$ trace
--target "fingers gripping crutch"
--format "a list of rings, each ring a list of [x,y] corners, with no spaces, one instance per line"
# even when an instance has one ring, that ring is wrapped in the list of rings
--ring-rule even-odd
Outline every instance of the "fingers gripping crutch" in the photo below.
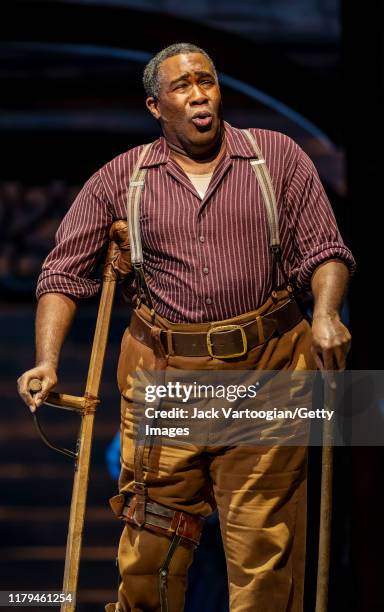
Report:
[[[36,424],[45,441],[51,448],[75,457],[75,470],[66,551],[63,587],[63,592],[67,594],[72,593],[74,597],[72,602],[66,601],[61,606],[61,612],[74,612],[76,605],[76,594],[78,578],[82,536],[85,514],[94,421],[95,412],[99,401],[98,397],[109,329],[112,307],[117,281],[120,275],[121,269],[118,264],[121,248],[127,250],[127,224],[123,221],[117,221],[111,226],[109,235],[110,241],[103,273],[103,282],[85,390],[83,397],[64,394],[50,393],[44,403],[59,407],[78,411],[81,416],[81,424],[75,453],[55,447],[45,436],[40,427],[36,413],[34,416]],[[30,382],[30,391],[35,392],[41,389],[41,382],[36,379]]]

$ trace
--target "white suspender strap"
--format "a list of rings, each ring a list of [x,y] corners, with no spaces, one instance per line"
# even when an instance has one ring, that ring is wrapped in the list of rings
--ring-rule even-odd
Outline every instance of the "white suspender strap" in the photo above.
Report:
[[[147,168],[141,168],[142,162],[152,143],[149,143],[144,146],[140,154],[133,171],[130,180],[127,198],[127,218],[129,234],[131,254],[131,261],[134,266],[143,264],[143,258],[140,225],[140,202],[142,193],[144,186]]]
[[[288,290],[292,292],[292,287],[289,279],[284,269],[280,244],[278,214],[275,193],[268,167],[261,151],[254,136],[249,130],[243,129],[242,131],[249,141],[255,152],[256,159],[249,160],[251,167],[255,174],[260,187],[264,203],[266,210],[270,233],[270,246],[273,258],[272,279],[272,295],[275,294],[277,287],[277,269],[279,268],[283,277]]]
[[[266,210],[270,232],[270,244],[271,248],[280,246],[278,216],[276,200],[275,194],[270,174],[265,160],[255,138],[249,130],[243,129],[242,131],[249,141],[255,151],[256,159],[251,160],[250,164],[255,174],[261,190]]]
[[[152,143],[149,143],[143,147],[131,176],[127,198],[127,215],[131,252],[131,258],[132,264],[143,264],[143,259],[140,226],[140,202],[142,193],[144,186],[147,169],[140,167],[143,160]],[[256,159],[251,160],[250,164],[257,178],[262,194],[266,210],[270,233],[270,247],[279,247],[280,243],[278,217],[275,194],[269,171],[260,149],[254,137],[249,130],[244,129],[242,131],[249,141],[255,151]]]

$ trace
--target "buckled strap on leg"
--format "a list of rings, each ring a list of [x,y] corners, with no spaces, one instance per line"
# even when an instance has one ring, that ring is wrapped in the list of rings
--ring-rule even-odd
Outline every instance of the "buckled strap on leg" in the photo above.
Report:
[[[140,527],[144,525],[145,521],[146,495],[146,488],[144,483],[135,482],[134,486],[135,496],[135,506],[133,514],[135,524]],[[139,460],[142,460],[141,453],[138,453],[139,456]]]
[[[135,495],[134,500],[135,507],[131,514],[132,521],[138,526],[143,526],[145,519],[145,510],[147,498],[143,461],[146,442],[147,437],[145,431],[146,420],[143,417],[139,424],[138,431],[135,443],[134,456],[134,485],[133,490]],[[160,340],[160,328],[151,325],[150,331],[154,352],[154,369],[163,373],[161,375],[163,378],[165,369],[167,365],[167,357],[163,346]]]
[[[145,519],[146,490],[146,486],[144,482],[144,477],[143,460],[145,445],[145,437],[142,432],[145,423],[139,423],[139,430],[134,451],[134,485],[133,489],[135,494],[135,521],[138,526],[143,526]]]
[[[166,557],[162,565],[159,570],[159,592],[160,600],[161,612],[168,612],[167,582],[168,575],[170,563],[177,547],[181,541],[181,537],[175,534],[171,542],[167,552]]]
[[[141,511],[140,500],[136,494],[132,495],[127,498],[124,494],[120,494],[110,499],[110,505],[115,515],[120,518],[136,526],[141,526],[158,533],[172,537],[176,535],[180,537],[183,544],[190,546],[198,546],[200,540],[204,519],[200,516],[177,510],[170,508],[147,499],[145,506],[145,510],[144,523],[139,524],[137,513]]]
[[[189,547],[196,547],[199,543],[203,525],[203,518],[198,515],[194,515],[181,511],[176,510],[149,500],[146,501],[145,508],[145,520],[142,526],[150,531],[171,537],[171,541],[165,558],[159,570],[159,592],[161,612],[168,612],[168,605],[167,582],[170,564],[177,547],[180,543]],[[110,499],[110,504],[113,511],[118,517],[125,520],[133,525],[138,526],[137,514],[139,501],[136,494],[128,497],[124,494],[120,494]]]

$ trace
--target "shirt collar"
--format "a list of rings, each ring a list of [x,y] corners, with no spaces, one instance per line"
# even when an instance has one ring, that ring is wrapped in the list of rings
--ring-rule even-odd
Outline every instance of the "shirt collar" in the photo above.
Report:
[[[224,125],[226,141],[226,153],[228,157],[255,158],[256,154],[248,140],[241,130],[233,127],[228,123],[224,121]],[[147,168],[165,164],[170,160],[170,150],[165,138],[162,136],[154,142],[147,152],[141,164],[142,168]]]
[[[233,158],[235,157],[248,158],[256,158],[257,155],[249,141],[241,129],[235,128],[228,123],[224,121],[226,140],[227,145],[226,147],[226,151],[229,157]]]

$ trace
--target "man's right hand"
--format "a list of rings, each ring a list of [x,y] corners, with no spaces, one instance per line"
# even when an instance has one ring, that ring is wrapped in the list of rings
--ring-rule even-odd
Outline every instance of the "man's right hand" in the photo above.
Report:
[[[18,380],[18,388],[20,396],[33,413],[38,408],[47,396],[49,392],[57,383],[57,370],[60,352],[64,339],[72,321],[76,310],[76,302],[66,295],[53,293],[46,293],[39,298],[36,317],[36,361],[38,365],[22,374]],[[35,393],[31,392],[29,388],[30,382],[34,379],[38,379],[41,383],[41,389]]]
[[[20,376],[17,382],[18,384],[18,392],[23,400],[33,413],[40,406],[57,383],[57,377],[55,368],[49,363],[42,363],[37,366],[27,371]],[[41,383],[41,390],[35,393],[32,393],[29,387],[30,383],[33,379],[38,379]]]

